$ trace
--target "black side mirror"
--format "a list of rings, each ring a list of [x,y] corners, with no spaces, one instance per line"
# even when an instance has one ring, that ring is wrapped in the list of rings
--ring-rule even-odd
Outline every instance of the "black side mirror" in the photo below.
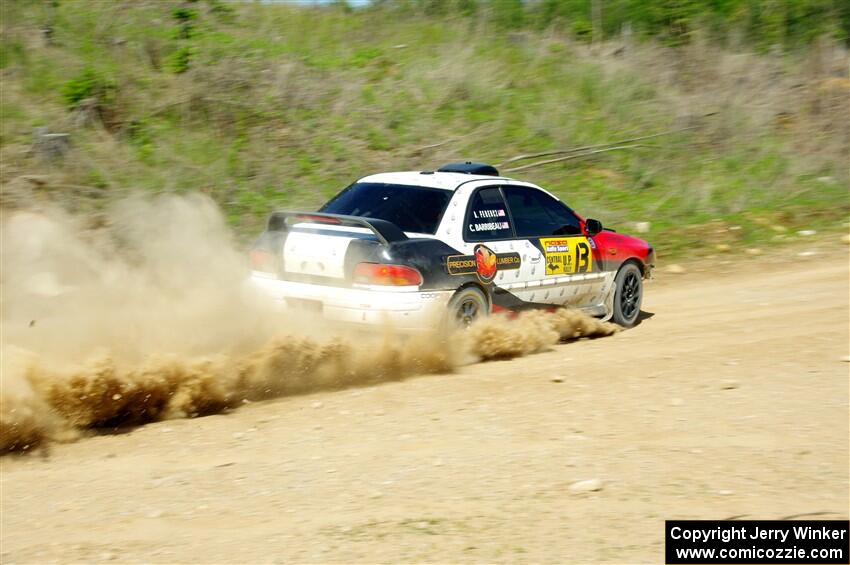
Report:
[[[588,236],[592,236],[597,234],[603,230],[602,224],[599,220],[593,219],[587,219],[585,222],[585,229]]]

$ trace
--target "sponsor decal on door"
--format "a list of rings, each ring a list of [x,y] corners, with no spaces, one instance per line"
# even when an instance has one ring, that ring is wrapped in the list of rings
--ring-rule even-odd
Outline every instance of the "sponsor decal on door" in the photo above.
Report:
[[[541,238],[540,243],[543,249],[546,262],[546,275],[559,275],[592,272],[593,267],[590,241],[585,237],[559,237],[557,238]]]
[[[475,247],[473,255],[456,255],[447,257],[447,269],[450,275],[459,275],[476,273],[480,281],[484,283],[490,283],[495,277],[497,271],[502,270],[518,269],[521,264],[520,254],[514,252],[510,253],[496,253],[484,245],[479,244]]]

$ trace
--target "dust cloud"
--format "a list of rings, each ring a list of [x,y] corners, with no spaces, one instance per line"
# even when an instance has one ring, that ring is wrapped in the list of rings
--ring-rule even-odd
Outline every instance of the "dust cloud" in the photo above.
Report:
[[[314,319],[282,314],[247,285],[248,265],[216,205],[203,195],[170,196],[126,198],[97,215],[81,217],[51,207],[32,211],[3,211],[2,234],[2,329],[0,369],[0,453],[29,450],[43,443],[70,441],[93,429],[137,425],[170,418],[194,417],[233,409],[249,401],[402,379],[417,374],[449,372],[461,364],[483,360],[511,358],[542,351],[561,340],[614,333],[617,327],[572,311],[530,312],[511,319],[500,315],[481,321],[458,337],[401,337],[386,329],[376,337],[346,333]]]

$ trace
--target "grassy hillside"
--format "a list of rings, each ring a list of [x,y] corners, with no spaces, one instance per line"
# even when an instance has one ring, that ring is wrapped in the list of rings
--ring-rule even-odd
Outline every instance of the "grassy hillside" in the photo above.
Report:
[[[218,201],[239,233],[252,234],[272,207],[315,207],[359,175],[384,170],[433,168],[450,160],[472,159],[499,164],[518,154],[593,145],[673,131],[610,151],[513,173],[552,190],[582,213],[627,230],[631,222],[652,222],[649,237],[663,253],[790,238],[796,229],[834,229],[848,220],[848,152],[850,148],[850,85],[847,49],[826,36],[794,51],[722,48],[694,29],[683,46],[619,35],[592,44],[578,40],[561,25],[525,27],[511,32],[479,6],[475,15],[407,13],[390,4],[365,10],[208,2],[104,1],[2,2],[0,166],[4,206],[17,206],[37,198],[52,199],[89,212],[130,191],[205,191]],[[70,135],[69,150],[50,158],[32,133],[38,127]],[[536,161],[505,164],[504,170]]]

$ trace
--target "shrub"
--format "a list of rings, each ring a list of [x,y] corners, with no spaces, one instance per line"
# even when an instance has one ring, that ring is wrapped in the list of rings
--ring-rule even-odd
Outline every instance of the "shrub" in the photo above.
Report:
[[[593,30],[591,22],[584,18],[578,18],[572,22],[571,31],[574,37],[579,40],[586,41],[592,40]]]
[[[188,46],[183,46],[176,49],[168,58],[167,67],[173,74],[182,74],[189,70],[192,57],[192,49]]]
[[[178,31],[178,38],[185,39],[189,39],[192,35],[194,23],[192,22],[197,19],[198,15],[196,10],[188,8],[177,8],[172,11],[172,15],[175,20],[177,20],[179,26]]]
[[[525,18],[524,10],[524,6],[521,0],[492,0],[491,5],[492,15],[493,21],[498,28],[506,30],[515,30],[523,27]]]
[[[210,12],[225,21],[229,22],[233,21],[235,14],[234,9],[220,0],[207,0],[208,4],[210,7]]]
[[[86,67],[79,75],[66,82],[62,89],[62,95],[66,105],[72,108],[76,106],[80,101],[91,98],[95,98],[102,104],[110,99],[114,90],[114,84],[91,67]]]

